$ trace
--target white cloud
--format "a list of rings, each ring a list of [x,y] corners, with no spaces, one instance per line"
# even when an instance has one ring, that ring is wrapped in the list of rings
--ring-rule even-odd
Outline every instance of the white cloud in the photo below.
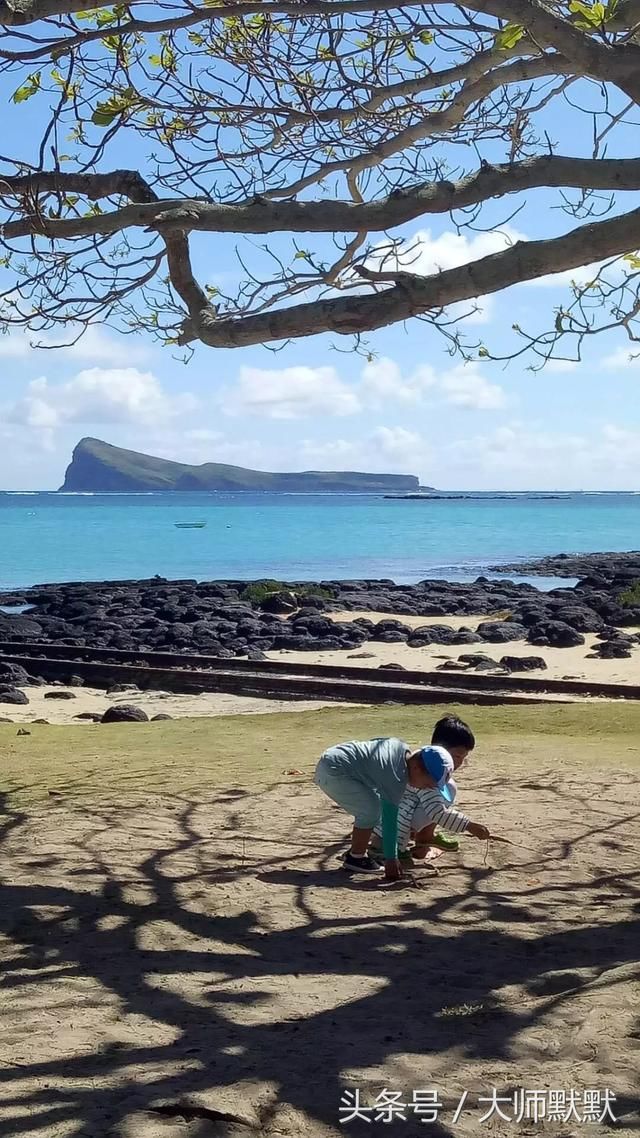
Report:
[[[384,246],[380,246],[376,252],[381,267],[388,268],[392,263],[410,271],[424,276],[454,268],[504,250],[519,240],[526,240],[522,234],[508,226],[498,230],[483,232],[471,235],[449,231],[434,237],[430,230],[420,230],[410,239],[403,243],[397,251],[389,255],[389,261],[385,262],[383,255]]]
[[[303,440],[300,447],[301,462],[311,461],[320,465],[322,469],[348,468],[376,472],[390,472],[411,473],[415,470],[418,457],[422,462],[430,449],[419,434],[399,426],[380,426],[365,436],[355,440],[333,439],[326,442]]]
[[[499,385],[491,383],[482,375],[478,364],[460,364],[446,371],[438,372],[430,365],[421,365],[412,371],[408,376],[404,376],[396,362],[385,357],[364,366],[359,391],[363,404],[379,408],[390,402],[416,406],[428,402],[440,402],[477,410],[499,410],[507,404],[504,391]]]
[[[627,429],[611,424],[602,426],[595,434],[581,434],[550,430],[540,425],[513,422],[498,428],[493,432],[455,440],[440,450],[440,457],[445,460],[450,486],[459,488],[498,489],[633,489],[640,483],[640,430]]]
[[[317,367],[300,366],[276,370],[241,368],[237,384],[223,393],[222,405],[227,415],[250,414],[272,419],[300,419],[320,415],[345,416],[353,414],[360,410],[360,403],[355,393],[342,381],[333,367]]]
[[[296,367],[278,370],[241,369],[237,384],[224,392],[221,401],[224,411],[230,415],[248,414],[270,419],[301,419],[321,416],[342,417],[366,410],[380,409],[401,404],[408,407],[429,404],[446,404],[478,410],[498,410],[506,405],[505,393],[499,385],[489,382],[481,373],[479,364],[462,364],[441,373],[429,365],[421,365],[405,375],[395,361],[384,357],[364,365],[359,379],[351,385],[345,384],[333,367]]]
[[[387,459],[408,461],[410,454],[424,446],[420,435],[401,427],[388,427],[384,426],[374,431],[371,437],[371,442]]]
[[[41,430],[53,430],[65,423],[85,423],[98,424],[131,423],[152,424],[169,420],[196,408],[198,402],[190,393],[172,397],[165,392],[154,375],[131,367],[104,369],[98,367],[82,371],[64,383],[51,383],[45,376],[32,381],[28,386],[26,396],[4,409],[4,416],[7,421]]]
[[[443,394],[445,401],[454,405],[477,410],[496,410],[504,408],[506,404],[506,398],[503,390],[499,385],[491,383],[483,376],[477,370],[473,365],[460,365],[446,373],[439,379],[439,387]]]
[[[609,370],[616,371],[626,370],[630,368],[636,368],[640,366],[640,344],[635,350],[629,347],[617,349],[612,353],[602,359],[601,365]]]
[[[63,333],[15,332],[0,336],[0,357],[17,359],[33,357],[37,354],[40,361],[46,352],[52,363],[60,359],[99,364],[112,367],[129,366],[144,362],[149,358],[149,349],[131,336],[122,335],[118,337],[108,335],[100,325],[89,325],[84,334],[76,343],[72,342],[80,330],[71,326]]]

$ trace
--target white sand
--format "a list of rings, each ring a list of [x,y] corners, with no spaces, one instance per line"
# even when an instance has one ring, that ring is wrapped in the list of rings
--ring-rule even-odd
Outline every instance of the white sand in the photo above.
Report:
[[[361,648],[320,652],[297,652],[293,650],[282,650],[266,653],[272,659],[282,659],[294,663],[339,664],[377,668],[380,664],[397,663],[410,670],[433,671],[446,660],[457,660],[462,653],[482,653],[498,661],[504,656],[536,656],[545,659],[547,669],[526,673],[534,678],[575,679],[607,683],[640,684],[640,646],[626,659],[603,660],[586,658],[598,641],[595,635],[585,634],[585,645],[573,648],[556,649],[533,646],[523,641],[497,644],[480,643],[468,645],[434,645],[422,648],[410,648],[405,643],[389,644],[368,641]],[[456,628],[467,627],[474,629],[483,622],[500,618],[493,616],[416,617],[378,612],[341,612],[330,614],[334,620],[349,621],[359,617],[366,617],[375,621],[383,619],[396,619],[409,626],[441,624]],[[354,658],[362,653],[371,654],[367,659]],[[622,631],[637,632],[637,628]]]
[[[38,719],[45,719],[51,724],[80,724],[92,721],[74,719],[79,713],[92,712],[102,715],[111,705],[128,704],[142,708],[150,718],[158,714],[169,714],[172,718],[193,717],[206,717],[314,710],[327,706],[328,701],[307,701],[264,699],[220,693],[180,694],[134,691],[108,695],[103,691],[87,687],[43,687],[23,687],[30,701],[28,705],[12,705],[0,703],[0,717],[19,723],[33,722]],[[45,692],[72,691],[75,698],[68,700],[45,699]],[[339,706],[334,701],[330,706]]]

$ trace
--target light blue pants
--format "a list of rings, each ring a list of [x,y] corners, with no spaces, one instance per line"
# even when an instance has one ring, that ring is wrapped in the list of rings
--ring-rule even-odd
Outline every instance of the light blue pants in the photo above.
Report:
[[[354,817],[354,826],[363,829],[372,829],[379,820],[381,805],[380,798],[376,791],[354,778],[333,769],[330,755],[325,753],[321,758],[316,768],[314,780],[317,786],[333,801]]]

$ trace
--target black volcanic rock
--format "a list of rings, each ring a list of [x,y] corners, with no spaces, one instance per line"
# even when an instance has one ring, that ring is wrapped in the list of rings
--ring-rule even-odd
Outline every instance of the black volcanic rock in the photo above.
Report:
[[[138,707],[123,704],[121,705],[115,705],[107,709],[103,715],[101,721],[103,723],[138,722],[148,722],[149,718],[145,711]]]
[[[481,639],[490,643],[501,643],[526,639],[527,631],[523,625],[515,622],[501,621],[494,621],[492,622],[483,622],[478,627],[478,633]]]
[[[541,622],[530,629],[527,638],[528,642],[534,645],[564,648],[583,645],[585,641],[584,637],[572,627],[564,622],[551,620]]]

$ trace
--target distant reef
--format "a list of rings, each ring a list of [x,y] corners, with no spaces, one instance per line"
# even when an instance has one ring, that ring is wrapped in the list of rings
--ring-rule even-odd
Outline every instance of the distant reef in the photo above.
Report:
[[[61,492],[205,491],[254,491],[309,493],[359,493],[416,492],[421,489],[418,477],[413,475],[373,473],[316,471],[273,473],[213,462],[200,465],[189,465],[120,448],[94,438],[83,438],[75,447]]]

